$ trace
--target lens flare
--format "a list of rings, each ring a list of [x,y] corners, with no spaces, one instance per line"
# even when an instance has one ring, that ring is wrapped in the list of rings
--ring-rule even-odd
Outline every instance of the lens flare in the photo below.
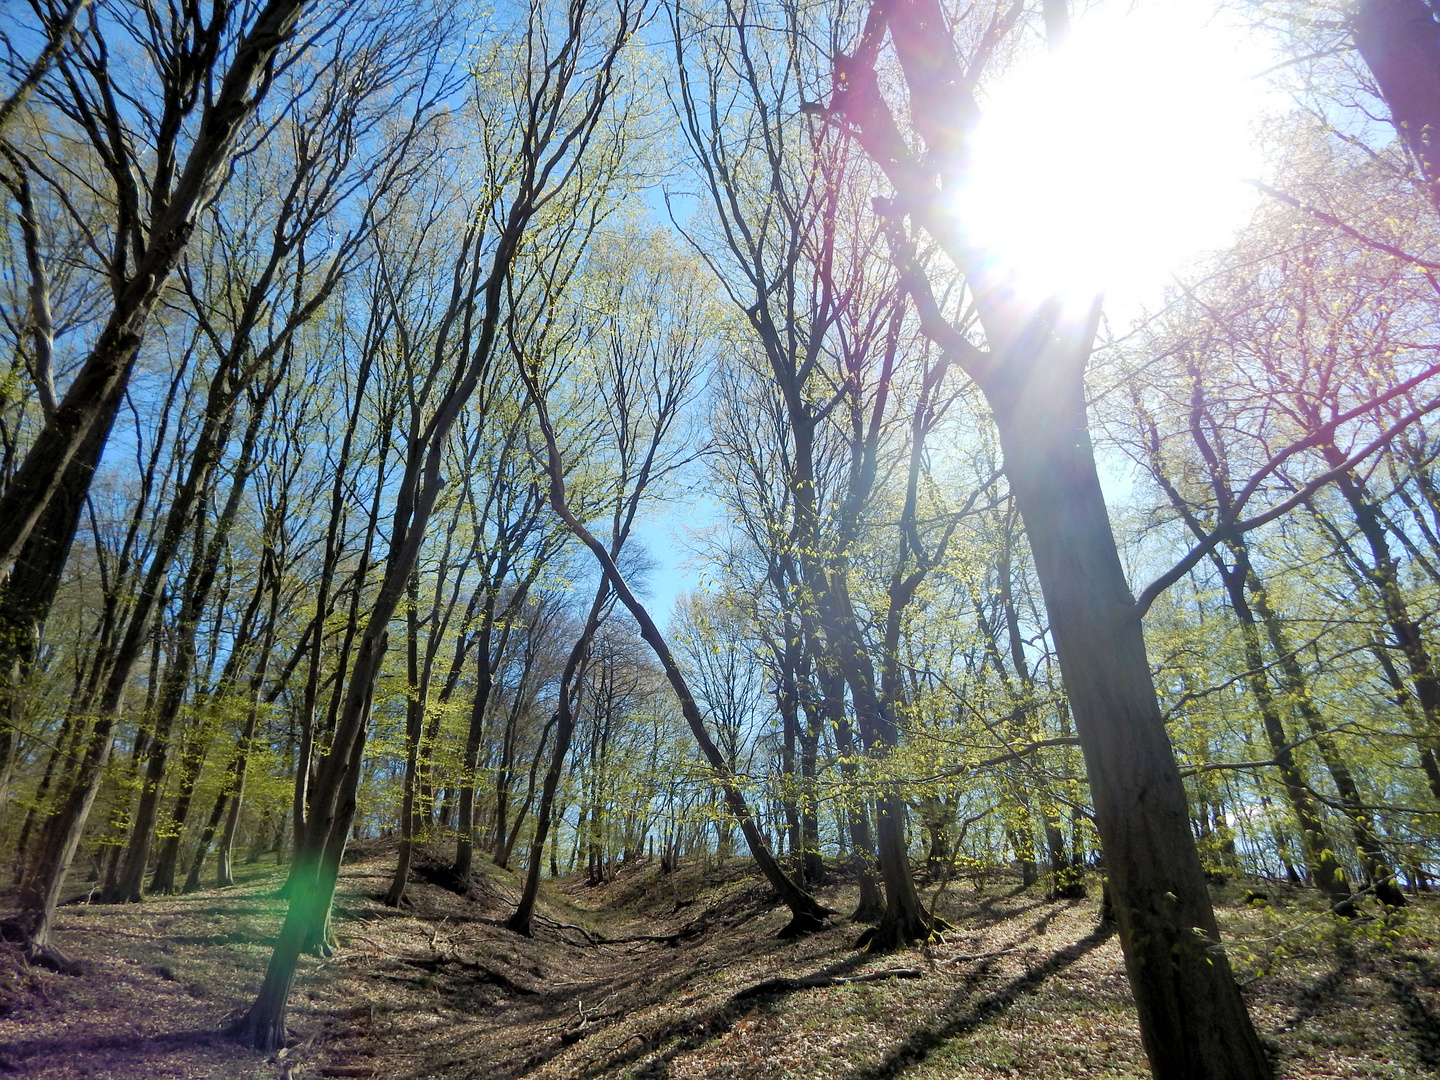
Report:
[[[1208,18],[1202,5],[1178,0],[1152,0],[1146,4],[1108,3],[1079,18],[1063,47],[1021,59],[987,91],[983,102],[984,118],[971,140],[968,180],[954,204],[970,245],[1012,288],[1035,299],[1058,295],[1082,303],[1102,291],[1111,300],[1134,300],[1162,284],[1174,269],[1206,250],[1224,245],[1253,210],[1257,194],[1243,180],[1261,175],[1262,157],[1254,126],[1270,103],[1264,83],[1256,76],[1269,62],[1251,35]]]

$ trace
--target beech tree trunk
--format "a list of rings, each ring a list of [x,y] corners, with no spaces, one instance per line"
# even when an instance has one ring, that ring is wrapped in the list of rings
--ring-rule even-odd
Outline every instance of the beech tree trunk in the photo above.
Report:
[[[998,425],[1007,476],[1022,514],[1087,769],[1115,915],[1152,1072],[1160,1080],[1267,1080],[1273,1073],[1247,1013],[1220,941],[1189,819],[1187,797],[1158,706],[1137,611],[1119,559],[1098,478],[1086,421],[1083,370],[1091,339],[1083,333],[1066,348],[1063,336],[1046,349],[1028,341],[1029,355],[1014,354],[982,384]]]
[[[1374,76],[1392,116],[1392,120],[1419,167],[1432,205],[1440,212],[1440,29],[1434,8],[1424,0],[1363,0],[1354,7],[1351,25],[1356,48]]]
[[[396,866],[382,903],[390,907],[399,907],[404,899],[412,857],[416,826],[415,804],[419,748],[423,733],[425,705],[422,695],[419,654],[419,575],[417,570],[412,570],[407,590],[408,602],[406,612],[407,641],[406,758],[400,819],[401,837]]]
[[[575,727],[574,706],[587,664],[591,642],[603,616],[610,590],[609,584],[602,579],[587,615],[586,621],[569,654],[561,677],[557,709],[550,723],[556,730],[556,741],[544,779],[527,868],[526,880],[517,909],[505,924],[507,928],[525,936],[531,936],[534,905],[537,899],[545,843],[557,816],[556,797]],[[555,853],[551,849],[552,878],[555,865]]]
[[[1237,563],[1228,568],[1216,553],[1214,560],[1225,584],[1234,614],[1239,622],[1251,689],[1261,715],[1262,724],[1302,837],[1302,847],[1308,869],[1317,886],[1325,895],[1333,911],[1348,916],[1357,914],[1349,887],[1324,830],[1323,823],[1301,775],[1276,702],[1269,686],[1256,620],[1245,595],[1245,580],[1249,572],[1248,557],[1243,546],[1237,543],[1229,547]]]

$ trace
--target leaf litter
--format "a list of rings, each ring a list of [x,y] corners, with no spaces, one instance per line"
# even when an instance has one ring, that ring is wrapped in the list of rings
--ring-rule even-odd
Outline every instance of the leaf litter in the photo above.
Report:
[[[670,875],[645,858],[621,867],[614,881],[593,888],[574,878],[546,883],[531,939],[502,928],[523,883],[520,876],[487,864],[465,897],[447,888],[439,854],[419,859],[401,910],[380,904],[394,858],[394,845],[370,841],[346,858],[336,896],[336,955],[302,960],[290,1006],[291,1045],[278,1055],[261,1055],[219,1034],[228,1020],[245,1010],[259,984],[283,911],[283,868],[247,866],[238,886],[115,906],[71,904],[59,910],[55,943],[86,967],[79,979],[27,967],[13,947],[0,948],[0,1074],[61,1080],[305,1080],[312,1077],[581,1080],[996,1080],[1003,1077],[1146,1077],[1147,1072],[1117,938],[1092,900],[1051,901],[1000,874],[966,888],[941,890],[942,913],[956,927],[941,940],[885,956],[854,951],[858,927],[838,918],[823,932],[792,941],[776,938],[788,915],[743,863],[693,863]],[[1440,901],[1423,895],[1397,916],[1341,924],[1319,917],[1310,894],[1266,884],[1274,904],[1252,905],[1238,884],[1214,891],[1215,907],[1252,1014],[1283,1078],[1403,1080],[1440,1073]],[[823,902],[840,911],[854,905],[857,890],[841,883],[818,891]]]

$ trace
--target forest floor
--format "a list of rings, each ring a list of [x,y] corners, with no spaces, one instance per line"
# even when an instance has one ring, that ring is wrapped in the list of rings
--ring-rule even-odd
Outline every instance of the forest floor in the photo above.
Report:
[[[87,969],[78,979],[24,966],[11,948],[0,954],[0,1075],[50,1078],[293,1080],[323,1077],[593,1080],[737,1080],[793,1078],[948,1080],[1011,1077],[1142,1077],[1147,1075],[1116,936],[1098,918],[1098,900],[1051,901],[1002,875],[932,886],[925,893],[955,926],[940,943],[884,956],[855,952],[856,926],[837,918],[827,931],[793,941],[775,937],[787,920],[760,880],[739,864],[685,867],[667,876],[649,859],[627,867],[607,886],[547,881],[533,939],[502,928],[521,886],[521,877],[489,866],[467,898],[436,885],[438,861],[421,859],[404,910],[387,909],[376,898],[388,883],[395,847],[371,842],[346,859],[335,904],[339,950],[329,959],[304,959],[290,1002],[294,1044],[277,1056],[250,1052],[219,1034],[257,989],[283,909],[280,868],[248,866],[235,887],[125,906],[65,905],[59,916],[55,943]],[[1233,882],[1212,894],[1246,1000],[1283,1078],[1413,1078],[1440,1075],[1440,898],[1422,897],[1397,917],[1337,926],[1305,891]],[[836,885],[818,894],[837,910],[854,906],[854,887]],[[813,976],[851,979],[825,988],[780,982]],[[910,976],[859,982],[853,977],[899,969]],[[1247,901],[1245,889],[1264,887],[1270,902]]]

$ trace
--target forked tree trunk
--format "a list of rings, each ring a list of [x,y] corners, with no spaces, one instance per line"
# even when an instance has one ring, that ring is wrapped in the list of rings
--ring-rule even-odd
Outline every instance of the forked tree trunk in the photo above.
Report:
[[[214,732],[213,725],[202,720],[191,733],[190,741],[182,758],[181,778],[169,827],[159,847],[148,890],[152,895],[169,895],[176,891],[175,884],[181,843],[189,812]]]

